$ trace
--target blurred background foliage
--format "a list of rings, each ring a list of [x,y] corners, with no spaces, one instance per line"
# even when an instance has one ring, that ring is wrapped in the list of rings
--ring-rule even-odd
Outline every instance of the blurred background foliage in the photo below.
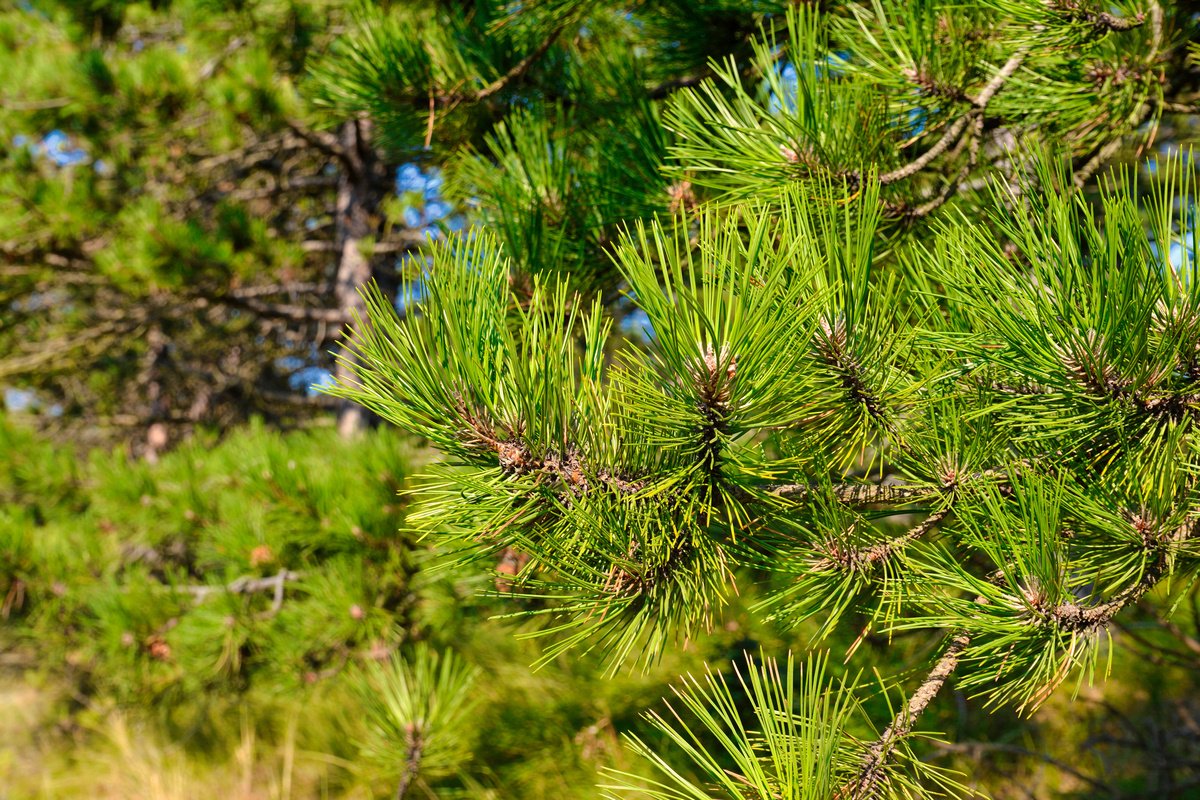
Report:
[[[520,553],[502,553],[493,572],[455,565],[410,531],[410,479],[431,457],[427,449],[314,392],[336,373],[337,338],[361,304],[355,287],[372,278],[401,309],[400,281],[428,269],[425,243],[473,223],[487,226],[509,254],[516,288],[551,273],[600,298],[606,314],[634,339],[641,334],[611,260],[621,224],[731,198],[772,195],[792,182],[821,178],[853,191],[857,170],[895,171],[962,119],[980,131],[928,170],[890,183],[881,194],[891,255],[921,240],[942,212],[972,213],[989,200],[985,178],[1021,171],[1007,144],[1029,131],[1064,144],[1087,188],[1103,165],[1126,161],[1152,186],[1146,154],[1179,150],[1195,141],[1195,6],[1166,4],[1167,23],[1099,37],[1081,5],[996,0],[993,4],[815,3],[822,25],[787,26],[788,1],[744,0],[346,2],[331,0],[0,0],[0,384],[8,412],[0,421],[0,797],[390,797],[409,780],[408,797],[595,798],[602,768],[641,769],[618,738],[630,732],[653,746],[657,733],[643,718],[680,674],[754,654],[803,650],[821,621],[779,626],[745,611],[761,598],[747,588],[708,635],[679,643],[649,669],[602,677],[602,657],[557,656],[534,672],[543,644],[518,636],[505,576],[519,569]],[[969,785],[997,797],[1200,797],[1200,605],[1191,593],[1192,612],[1164,625],[1158,600],[1146,600],[1114,637],[1122,652],[1106,685],[1054,697],[1034,720],[989,713],[960,694],[922,722],[957,743],[928,757],[966,772]],[[897,674],[929,657],[927,638],[863,641],[882,674]],[[1018,47],[1032,54],[976,124],[969,98]],[[426,772],[406,770],[421,718],[442,720]],[[832,672],[858,633],[847,629],[830,639]],[[1101,9],[1133,18],[1143,5],[1124,1]]]
[[[661,737],[640,715],[659,706],[681,675],[755,654],[802,650],[820,625],[772,626],[746,610],[760,598],[753,589],[733,602],[720,628],[668,651],[652,668],[603,677],[603,656],[563,655],[533,671],[542,647],[499,616],[514,610],[503,576],[448,565],[431,547],[403,535],[409,477],[428,456],[381,430],[347,443],[331,430],[278,434],[256,424],[217,440],[199,436],[150,466],[104,450],[82,457],[5,419],[0,430],[0,714],[0,780],[8,797],[237,798],[393,796],[403,771],[403,730],[414,697],[451,706],[438,768],[423,774],[417,797],[594,798],[604,769],[643,770],[618,737],[632,733],[653,746]],[[1057,695],[1033,720],[989,712],[960,694],[923,725],[953,734],[955,746],[930,756],[938,763],[967,770],[971,785],[996,797],[1094,797],[1155,791],[1184,798],[1200,768],[1195,722],[1196,652],[1183,652],[1147,618],[1117,637],[1124,651],[1107,683]],[[892,643],[873,635],[861,645],[881,672],[922,664],[932,643],[926,637],[898,635]],[[839,674],[853,632],[830,639],[831,670]],[[277,603],[272,579],[287,574]],[[886,716],[882,698],[873,699],[873,711]]]

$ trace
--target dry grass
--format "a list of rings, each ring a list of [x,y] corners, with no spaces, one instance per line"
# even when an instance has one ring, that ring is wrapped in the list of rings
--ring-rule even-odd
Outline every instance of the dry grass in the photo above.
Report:
[[[13,677],[0,677],[0,800],[67,800],[84,797],[93,800],[195,800],[203,797],[224,800],[300,800],[304,798],[367,798],[371,795],[362,789],[349,792],[329,789],[329,778],[339,765],[333,759],[297,750],[294,726],[290,727],[280,745],[268,746],[257,740],[250,725],[243,725],[239,743],[220,760],[200,758],[153,733],[151,728],[124,712],[112,711],[99,715],[93,725],[67,733],[57,729],[54,721],[59,698],[52,688],[38,688]]]

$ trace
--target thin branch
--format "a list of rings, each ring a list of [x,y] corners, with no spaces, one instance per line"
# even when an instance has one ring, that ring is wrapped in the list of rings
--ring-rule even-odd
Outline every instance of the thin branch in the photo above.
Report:
[[[983,125],[983,115],[975,115],[975,119],[967,136],[969,140],[967,161],[960,169],[956,176],[941,189],[936,196],[917,206],[907,208],[905,204],[898,204],[896,209],[901,217],[910,221],[922,218],[931,214],[947,202],[956,194],[978,163]]]
[[[906,179],[919,172],[953,145],[963,133],[972,115],[968,114],[953,122],[943,135],[941,139],[925,152],[907,164],[889,172],[881,174],[878,179],[881,185],[886,185]]]
[[[981,91],[974,101],[974,106],[982,112],[1007,80],[1013,76],[1022,64],[1028,52],[1025,48],[1014,53],[1004,65]]]
[[[1123,137],[1117,136],[1100,147],[1096,152],[1074,176],[1074,182],[1077,188],[1082,188],[1101,166],[1115,155],[1122,143]],[[1152,1],[1150,5],[1150,16],[1152,27],[1152,40],[1151,51],[1147,59],[1150,64],[1157,58],[1162,44],[1163,16],[1162,9],[1158,2]],[[1136,130],[1155,108],[1151,103],[1144,103],[1135,109],[1127,120],[1128,129]],[[1108,30],[1127,30],[1141,24],[1145,18],[1145,13],[1139,13],[1136,17],[1136,24],[1125,27],[1109,27]],[[1105,13],[1099,15],[1114,20],[1119,19]]]
[[[1157,585],[1167,572],[1168,560],[1166,553],[1160,550],[1159,556],[1143,573],[1140,579],[1134,584],[1127,587],[1107,601],[1094,606],[1083,606],[1073,603],[1065,603],[1054,607],[1048,615],[1059,626],[1065,629],[1080,632],[1089,632],[1107,625],[1110,620],[1125,607],[1136,602]]]
[[[1059,604],[1042,612],[1044,619],[1066,630],[1079,633],[1090,633],[1106,626],[1123,608],[1138,602],[1166,576],[1169,570],[1174,549],[1193,535],[1193,524],[1184,524],[1173,530],[1169,535],[1152,539],[1146,549],[1154,554],[1154,559],[1145,569],[1137,581],[1118,592],[1111,599],[1093,606],[1082,606],[1072,602]]]
[[[1112,624],[1122,633],[1143,649],[1141,655],[1154,664],[1162,666],[1182,666],[1195,669],[1200,665],[1200,661],[1193,655],[1180,651],[1168,646],[1156,643],[1141,635],[1130,626],[1115,619]]]
[[[300,322],[319,322],[345,326],[351,322],[350,317],[340,309],[332,309],[312,308],[289,304],[274,304],[265,302],[252,297],[239,297],[229,294],[211,298],[215,302],[239,308],[263,317]]]
[[[949,505],[933,513],[901,535],[896,537],[873,545],[861,551],[858,555],[860,563],[874,563],[887,559],[893,553],[903,548],[908,544],[926,535],[949,515],[952,508]]]
[[[1165,112],[1191,115],[1200,114],[1200,106],[1193,103],[1184,103],[1178,102],[1164,101],[1158,106]]]
[[[413,782],[419,774],[425,746],[424,738],[420,729],[416,723],[409,723],[406,727],[406,738],[404,770],[400,779],[395,796],[396,800],[405,800]]]
[[[509,84],[523,76],[553,45],[566,27],[565,22],[556,27],[536,49],[515,65],[506,73],[486,86],[474,92],[469,98],[469,102],[478,102],[484,100],[501,91]]]
[[[695,73],[665,80],[649,89],[646,95],[651,99],[662,99],[677,90],[696,86],[715,75],[718,63],[711,61]],[[740,69],[740,74],[744,79],[754,74],[758,65],[752,60]],[[769,64],[775,64],[787,57],[787,51],[783,48],[776,48],[772,55]]]
[[[1074,175],[1073,179],[1076,187],[1082,188],[1093,175],[1110,159],[1116,154],[1123,142],[1123,138],[1119,136],[1110,140],[1100,147],[1084,165]]]
[[[326,131],[319,131],[309,128],[297,119],[287,118],[285,122],[289,128],[311,146],[323,153],[338,160],[345,166],[353,172],[357,167],[357,163],[352,154],[347,151],[341,144],[337,136]]]
[[[299,282],[261,286],[242,287],[231,289],[226,295],[240,299],[257,298],[286,294],[290,295],[299,294],[323,294],[329,291],[328,285],[321,283],[308,283]]]
[[[775,485],[769,489],[770,494],[781,497],[802,497],[822,495],[831,491],[835,498],[848,505],[904,505],[935,496],[940,490],[935,487],[919,487],[896,485],[864,484],[837,484],[829,487],[818,484],[800,483]]]
[[[677,90],[696,86],[715,74],[711,64],[695,73],[665,80],[649,89],[646,95],[651,99],[662,99]]]
[[[1009,59],[984,87],[972,102],[974,108],[949,126],[940,140],[924,153],[905,165],[879,176],[878,180],[883,186],[906,179],[919,172],[941,155],[950,149],[967,130],[974,117],[982,115],[987,105],[1004,84],[1018,69],[1026,57],[1027,50],[1023,48],[1012,55]]]
[[[226,60],[237,50],[246,44],[246,38],[241,36],[237,36],[230,40],[223,50],[204,64],[199,71],[199,76],[202,81],[206,81],[212,78],[221,67]]]
[[[1176,623],[1172,620],[1160,617],[1156,617],[1156,622],[1166,630],[1190,651],[1194,654],[1200,655],[1200,641],[1188,634]]]
[[[416,231],[406,231],[400,234],[393,234],[391,239],[378,242],[364,248],[373,255],[381,254],[407,253],[418,249],[426,244],[427,240],[423,233]],[[306,240],[300,245],[305,252],[340,252],[341,249],[336,242],[325,240]]]
[[[969,634],[961,632],[954,636],[941,657],[877,741],[870,745],[864,759],[858,776],[838,794],[850,800],[867,800],[873,796],[883,776],[886,763],[899,741],[910,733],[915,722],[938,694],[947,679],[955,670],[963,652],[970,642]]]
[[[256,578],[245,576],[236,579],[225,585],[191,585],[176,587],[181,591],[191,594],[199,603],[213,594],[221,593],[238,594],[251,594],[270,590],[274,593],[275,604],[282,604],[283,587],[286,582],[297,580],[302,577],[302,573],[284,569],[275,575],[261,578]]]
[[[50,110],[64,107],[70,104],[72,98],[64,97],[39,100],[22,101],[18,100],[10,100],[0,101],[0,107],[5,110],[22,112],[29,111]]]

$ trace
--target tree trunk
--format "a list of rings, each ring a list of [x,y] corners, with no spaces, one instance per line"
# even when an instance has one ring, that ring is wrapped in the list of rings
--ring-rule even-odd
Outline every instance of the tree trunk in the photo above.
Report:
[[[336,203],[336,245],[339,257],[335,286],[335,298],[339,309],[348,318],[354,312],[365,319],[365,304],[360,292],[372,276],[371,260],[363,253],[364,240],[374,233],[372,219],[376,203],[377,174],[383,170],[370,145],[370,121],[354,120],[343,124],[339,137],[344,159],[339,179]],[[366,409],[345,400],[338,410],[337,428],[343,437],[351,436],[362,430],[368,421]],[[334,376],[340,382],[351,378],[352,367],[356,360],[349,350],[343,349]]]

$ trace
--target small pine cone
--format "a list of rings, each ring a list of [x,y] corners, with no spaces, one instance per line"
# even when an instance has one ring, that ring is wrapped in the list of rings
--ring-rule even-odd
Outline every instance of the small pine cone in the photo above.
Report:
[[[702,356],[696,359],[695,365],[689,370],[695,383],[700,390],[702,403],[713,408],[724,408],[730,400],[733,382],[737,374],[737,359],[730,355],[728,345],[723,343],[718,354],[710,345],[706,346]]]
[[[681,211],[690,211],[696,207],[697,202],[690,181],[684,180],[671,185],[668,189],[669,207],[670,213],[675,214]]]
[[[1121,379],[1114,368],[1104,360],[1105,340],[1103,335],[1094,330],[1089,330],[1083,337],[1083,342],[1073,341],[1065,345],[1054,344],[1053,347],[1060,361],[1073,381],[1096,392],[1105,393],[1118,393],[1127,386],[1127,382]]]

